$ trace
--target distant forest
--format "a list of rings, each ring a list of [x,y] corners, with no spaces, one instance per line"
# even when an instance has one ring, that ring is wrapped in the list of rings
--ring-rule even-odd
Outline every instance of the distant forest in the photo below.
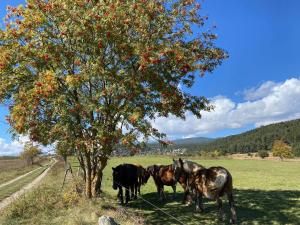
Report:
[[[218,152],[220,155],[238,153],[247,153],[263,151],[270,151],[272,147],[275,140],[282,140],[289,145],[295,150],[295,156],[300,156],[300,118],[295,120],[287,121],[260,127],[244,133],[216,139],[210,139],[201,137],[188,139],[176,140],[170,145],[166,147],[162,147],[157,143],[148,144],[142,151],[144,153],[164,153],[171,152],[176,149],[184,149],[186,150],[185,154],[189,155],[206,153]]]
[[[281,139],[291,146],[299,146],[300,142],[300,119],[292,120],[290,121],[282,122],[265,126],[237,135],[230,136],[218,139],[212,142],[205,144],[201,144],[196,147],[193,151],[212,151],[217,150],[224,154],[229,153],[242,153],[255,152],[263,150],[271,150],[273,144],[275,140]]]

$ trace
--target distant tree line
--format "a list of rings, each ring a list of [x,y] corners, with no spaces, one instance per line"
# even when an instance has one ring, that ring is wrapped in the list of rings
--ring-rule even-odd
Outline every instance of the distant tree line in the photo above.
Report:
[[[295,120],[273,124],[265,126],[237,135],[229,136],[224,138],[216,139],[215,141],[197,146],[198,152],[205,151],[211,151],[218,150],[222,154],[244,153],[248,153],[262,151],[271,151],[275,141],[277,140],[281,140],[291,147],[293,152],[293,156],[300,156],[300,119]]]
[[[283,152],[284,158],[288,158],[293,156],[300,157],[300,119],[283,122],[260,127],[244,133],[230,136],[209,141],[208,140],[204,141],[199,139],[198,141],[188,142],[189,141],[176,143],[176,141],[169,145],[162,145],[158,143],[152,143],[148,144],[142,148],[139,153],[142,154],[164,154],[174,150],[175,149],[186,149],[185,156],[198,154],[206,156],[218,157],[222,155],[238,153],[252,153],[257,152],[259,157],[264,158],[269,156],[269,152],[273,152],[276,148],[281,152],[278,156]],[[277,148],[276,146],[280,145],[281,147]],[[291,149],[287,151],[284,149]],[[276,155],[276,149],[274,154]]]

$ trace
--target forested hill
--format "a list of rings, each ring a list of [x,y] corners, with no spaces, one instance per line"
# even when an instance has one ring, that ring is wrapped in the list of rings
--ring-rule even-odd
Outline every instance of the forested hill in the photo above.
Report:
[[[202,144],[211,142],[215,139],[212,138],[200,137],[196,137],[192,138],[179,139],[172,141],[174,144],[179,145],[185,145]]]
[[[147,152],[152,151],[157,151],[157,149],[160,149],[162,151],[171,151],[177,149],[185,149],[193,153],[199,149],[199,146],[213,141],[216,140],[212,138],[200,137],[193,137],[195,138],[190,138],[171,140],[172,144],[171,145],[166,147],[162,147],[159,143],[155,142],[147,144],[145,148],[143,148],[143,151]]]
[[[202,145],[198,146],[200,151],[208,151],[217,150],[223,153],[241,153],[254,152],[262,150],[270,150],[272,147],[274,141],[278,139],[282,139],[286,142],[291,145],[300,144],[300,118],[295,120],[288,121],[286,122],[282,122],[265,126],[237,135],[230,136],[218,139],[212,142]]]

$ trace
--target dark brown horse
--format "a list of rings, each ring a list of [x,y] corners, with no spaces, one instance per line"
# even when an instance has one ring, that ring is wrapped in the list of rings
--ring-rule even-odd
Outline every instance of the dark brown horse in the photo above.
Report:
[[[140,190],[141,186],[146,184],[150,176],[149,172],[142,166],[139,164],[135,164],[135,165],[137,168],[138,176],[137,174],[138,178],[138,192],[140,195]]]
[[[122,205],[123,203],[124,205],[123,196],[123,187],[125,190],[125,201],[126,205],[129,202],[130,198],[130,190],[131,192],[131,197],[135,199],[137,198],[138,177],[138,170],[137,166],[130,164],[122,164],[114,168],[115,167],[112,168],[113,172],[113,189],[115,190],[119,189],[118,193],[118,197]]]
[[[177,197],[176,196],[176,185],[177,181],[174,176],[174,172],[173,165],[154,165],[147,167],[147,170],[151,176],[152,176],[154,181],[157,188],[157,192],[160,199],[161,200],[165,199],[166,197],[164,191],[164,186],[171,186],[173,190],[173,198]],[[186,184],[185,186],[186,177],[182,176],[180,177],[179,177],[178,181],[182,186],[185,191]]]
[[[237,222],[236,210],[233,195],[233,184],[232,177],[228,170],[222,167],[211,167],[207,169],[205,168],[192,172],[188,175],[184,170],[184,162],[179,158],[178,163],[174,163],[175,175],[176,178],[181,177],[184,173],[188,178],[188,184],[191,189],[195,191],[196,195],[195,204],[196,202],[196,211],[203,211],[202,198],[203,196],[209,199],[217,201],[218,206],[219,210],[219,216],[222,220],[223,216],[222,202],[221,197],[227,195],[231,212],[231,218],[230,220],[232,224]]]

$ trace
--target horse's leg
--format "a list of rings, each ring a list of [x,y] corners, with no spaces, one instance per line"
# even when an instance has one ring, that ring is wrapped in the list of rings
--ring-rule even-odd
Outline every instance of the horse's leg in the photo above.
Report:
[[[182,204],[185,204],[186,200],[186,191],[184,189],[184,196],[183,194]]]
[[[141,195],[140,191],[141,185],[139,182],[137,185],[137,191],[139,195]]]
[[[163,201],[165,198],[164,191],[164,187],[163,184],[160,188],[160,201]]]
[[[157,189],[158,198],[161,200],[161,190],[159,189],[161,189],[160,185],[156,185]]]
[[[227,195],[228,199],[231,212],[231,217],[230,221],[232,224],[236,224],[237,222],[237,220],[236,209],[234,200],[233,195],[232,193],[227,193]]]
[[[200,198],[199,200],[200,196],[198,195],[201,195],[197,192],[199,191],[196,192],[195,201],[195,210],[196,212],[200,211]]]
[[[193,201],[192,196],[193,192],[190,190],[188,190],[187,195],[187,204],[190,205],[191,205]],[[196,193],[195,194],[196,196]]]
[[[123,190],[121,186],[119,189],[118,197],[122,205],[123,203],[124,205],[123,194]]]
[[[131,199],[135,198],[134,197],[134,191],[135,185],[131,185],[130,187],[131,195]]]
[[[177,198],[176,197],[176,184],[174,185],[172,185],[173,193],[173,199]]]
[[[204,210],[202,200],[202,194],[198,191],[196,191],[196,196],[195,200],[196,208],[196,212],[203,212]]]
[[[134,199],[137,199],[137,193],[139,188],[139,184],[137,182],[134,186],[134,191],[135,191],[134,195]]]
[[[219,196],[218,198],[217,196],[217,199],[216,199],[219,212],[219,218],[222,222],[224,218],[223,217],[223,209],[222,205],[223,207],[222,201]]]
[[[124,187],[126,188],[125,193],[125,202],[127,205],[130,199],[129,187]]]

